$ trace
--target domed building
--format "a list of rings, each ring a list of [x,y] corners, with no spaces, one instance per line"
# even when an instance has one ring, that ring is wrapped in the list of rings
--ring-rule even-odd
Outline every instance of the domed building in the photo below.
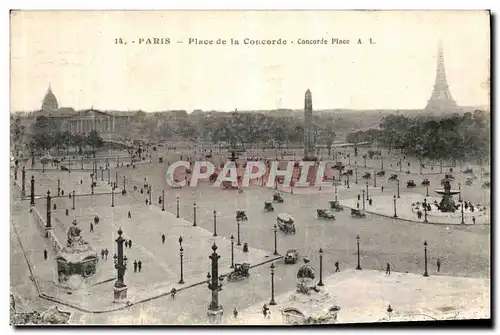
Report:
[[[72,108],[60,107],[58,101],[49,83],[47,91],[42,101],[41,109],[35,112],[31,117],[34,120],[41,115],[61,121],[61,129],[69,131],[74,134],[86,134],[94,130],[98,132],[103,137],[110,139],[117,133],[118,128],[126,128],[128,117],[118,116],[110,113],[97,110],[92,108],[84,110],[76,111]]]
[[[42,103],[41,110],[45,112],[52,112],[58,110],[58,103],[57,99],[53,93],[50,84],[49,85],[47,92],[44,97]]]

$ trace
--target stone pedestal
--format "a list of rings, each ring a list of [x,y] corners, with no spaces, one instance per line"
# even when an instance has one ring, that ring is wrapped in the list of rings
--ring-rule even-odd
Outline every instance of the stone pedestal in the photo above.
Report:
[[[335,303],[334,299],[326,292],[318,291],[320,292],[310,291],[310,294],[296,293],[291,294],[285,302],[279,307],[285,324],[333,324],[337,322],[337,315],[340,309]]]
[[[222,306],[219,306],[219,309],[215,310],[210,310],[210,308],[207,312],[208,319],[210,324],[219,324],[221,321],[223,313],[223,309]]]
[[[114,302],[123,302],[127,297],[127,292],[128,288],[126,285],[122,287],[113,287],[114,295]]]

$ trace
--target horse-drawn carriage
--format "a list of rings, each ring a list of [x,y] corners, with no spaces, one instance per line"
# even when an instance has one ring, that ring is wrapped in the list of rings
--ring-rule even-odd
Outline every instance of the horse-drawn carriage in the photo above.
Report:
[[[335,220],[335,217],[333,213],[328,209],[317,209],[317,217],[321,219],[334,220]]]
[[[473,178],[467,178],[465,182],[465,185],[470,186],[473,184]]]
[[[279,192],[275,192],[273,195],[273,202],[278,203],[283,203],[284,201],[284,200]]]
[[[407,181],[407,188],[411,188],[416,187],[416,182],[415,184],[414,180],[411,180]]]
[[[398,180],[398,175],[396,174],[392,174],[388,179],[389,181],[394,180]]]
[[[277,218],[277,226],[278,226],[280,230],[287,234],[295,234],[296,232],[295,224],[294,223],[294,219],[290,214],[286,213],[280,213]]]
[[[364,179],[371,179],[371,173],[367,172],[361,177]]]
[[[469,167],[462,172],[465,174],[471,174],[473,173],[473,169]]]
[[[421,185],[424,186],[430,186],[430,182],[429,179],[425,178],[422,182]]]
[[[228,281],[236,281],[244,279],[249,277],[250,275],[249,271],[250,267],[250,263],[245,263],[239,264],[241,263],[236,263],[233,271],[227,277]]]
[[[361,218],[365,218],[366,216],[366,214],[361,212],[359,209],[351,209],[351,215],[352,217]]]
[[[222,184],[221,185],[223,189],[229,189],[233,190],[238,189],[238,186],[234,186],[231,181],[222,181]]]
[[[274,210],[274,206],[273,208],[272,202],[266,201],[264,204],[264,210],[267,212],[273,212]]]
[[[383,170],[376,172],[376,176],[381,177],[385,176],[385,171]]]
[[[248,219],[246,214],[245,211],[238,210],[237,212],[236,210],[236,220],[239,221],[247,221]]]
[[[329,201],[330,205],[330,209],[334,210],[338,212],[339,211],[343,211],[343,207],[340,205],[338,201]]]

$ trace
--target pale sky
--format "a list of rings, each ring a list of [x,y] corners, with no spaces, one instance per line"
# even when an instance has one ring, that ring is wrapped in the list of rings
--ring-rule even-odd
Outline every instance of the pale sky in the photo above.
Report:
[[[14,12],[11,18],[11,111],[39,109],[49,83],[61,107],[156,111],[176,109],[241,110],[287,108],[303,108],[305,90],[311,89],[314,109],[350,108],[355,109],[413,109],[424,108],[434,85],[439,39],[443,43],[446,72],[452,96],[460,106],[489,105],[488,89],[483,84],[489,76],[489,56],[490,52],[489,17],[487,12],[446,11],[436,12],[414,11],[375,12],[305,11],[237,11],[212,12],[208,11],[135,12],[131,11],[43,12]],[[260,39],[287,39],[288,45],[262,46],[243,45],[243,38]],[[228,40],[228,45],[188,45],[189,37],[216,40],[220,38]],[[139,38],[170,38],[171,45],[138,45]],[[329,45],[297,45],[299,39],[328,39]],[[331,45],[331,38],[350,39],[350,45]],[[115,45],[114,40],[121,37],[128,45]],[[240,45],[229,45],[231,38],[240,39]],[[364,41],[363,45],[357,45],[358,37]],[[369,44],[369,37],[377,44]]]

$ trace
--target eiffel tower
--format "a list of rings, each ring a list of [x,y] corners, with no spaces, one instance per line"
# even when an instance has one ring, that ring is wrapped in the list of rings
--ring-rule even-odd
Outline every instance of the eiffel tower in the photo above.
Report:
[[[425,108],[425,112],[437,113],[450,112],[454,111],[457,107],[456,101],[452,98],[447,81],[444,63],[443,50],[441,43],[440,42],[438,50],[438,59],[436,77],[433,91],[429,99]]]

